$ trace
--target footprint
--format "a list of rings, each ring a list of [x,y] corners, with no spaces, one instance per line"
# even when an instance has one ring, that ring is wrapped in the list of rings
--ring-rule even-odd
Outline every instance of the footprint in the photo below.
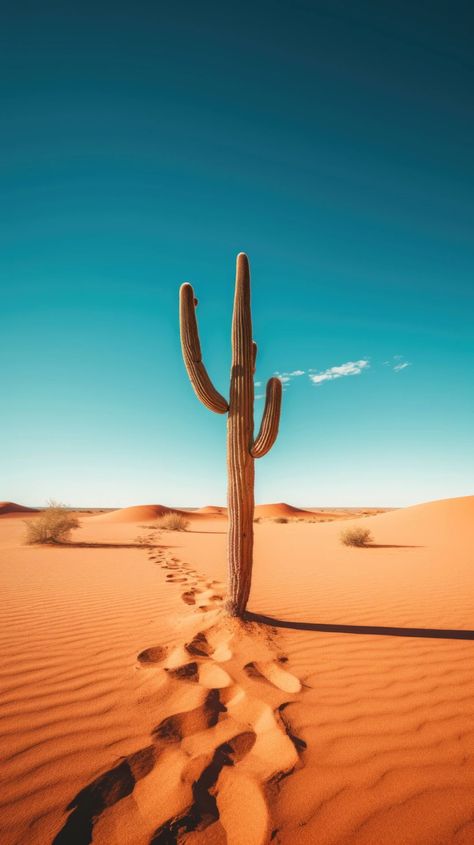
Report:
[[[153,739],[158,742],[170,743],[179,742],[186,736],[202,731],[217,724],[220,713],[226,712],[226,707],[221,703],[218,689],[211,689],[206,697],[202,705],[189,711],[175,714],[166,718],[155,727],[152,732]]]
[[[171,819],[157,829],[152,837],[150,845],[166,845],[180,841],[183,835],[196,830],[204,830],[217,821],[220,815],[220,810],[214,792],[214,788],[224,767],[232,767],[250,751],[256,739],[254,731],[245,731],[218,746],[214,752],[210,761],[202,770],[200,775],[194,780],[192,787],[193,803],[186,811],[177,818]],[[240,845],[244,842],[253,841],[244,836],[240,841]]]
[[[137,781],[143,778],[152,771],[159,752],[155,746],[151,745],[126,757],[116,766],[97,778],[79,792],[66,808],[72,811],[62,828],[53,840],[52,845],[70,845],[76,843],[87,845],[92,842],[94,824],[105,809],[110,807],[132,793]]]
[[[140,663],[144,665],[152,664],[161,662],[167,655],[168,650],[165,646],[160,646],[151,647],[142,651],[137,658]]]
[[[292,702],[285,702],[278,707],[278,711],[280,719],[289,738],[292,742],[296,750],[299,754],[307,748],[307,744],[304,740],[297,736],[293,733],[288,719],[283,715],[284,711]]]
[[[175,668],[166,668],[165,670],[169,676],[178,680],[188,680],[197,683],[199,675],[197,662],[191,662]]]
[[[186,650],[192,655],[204,657],[212,655],[213,650],[207,639],[205,632],[198,632],[189,643],[185,645]]]
[[[262,677],[270,683],[285,692],[292,693],[297,693],[301,691],[301,683],[298,678],[282,668],[272,661],[265,661],[263,662],[251,662],[245,665],[244,669],[250,677]]]
[[[196,603],[195,592],[194,590],[190,590],[185,592],[181,595],[182,600],[187,604],[190,605],[195,605]]]

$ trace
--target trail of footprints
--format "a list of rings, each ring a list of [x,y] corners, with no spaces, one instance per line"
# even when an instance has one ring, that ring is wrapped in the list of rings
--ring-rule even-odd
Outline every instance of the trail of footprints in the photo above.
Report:
[[[149,745],[124,758],[78,793],[66,809],[71,813],[51,845],[87,845],[92,842],[126,845],[259,845],[278,840],[278,830],[272,830],[268,803],[276,795],[279,781],[301,765],[306,742],[293,733],[287,712],[294,700],[287,697],[301,692],[301,682],[283,667],[287,659],[283,654],[275,659],[275,649],[257,625],[230,619],[222,611],[224,584],[207,579],[157,545],[148,552],[151,560],[167,571],[166,582],[182,585],[182,602],[196,607],[196,629],[183,644],[170,649],[156,644],[142,651],[137,658],[139,669],[162,673],[164,699],[168,693],[171,712],[152,729]],[[171,704],[183,698],[183,685],[187,685],[186,702],[190,709],[174,710]],[[151,546],[154,536],[145,538]],[[256,656],[248,663],[248,654]]]

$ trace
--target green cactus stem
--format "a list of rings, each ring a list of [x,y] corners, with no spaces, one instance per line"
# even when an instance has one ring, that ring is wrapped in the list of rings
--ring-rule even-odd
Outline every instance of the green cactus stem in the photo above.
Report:
[[[272,448],[277,436],[281,409],[282,387],[280,379],[272,378],[267,382],[266,401],[259,433],[254,440],[254,375],[256,363],[257,346],[252,337],[249,264],[246,254],[240,253],[237,258],[234,305],[232,325],[232,358],[229,402],[214,388],[203,363],[195,311],[197,303],[192,286],[186,283],[180,288],[180,323],[183,358],[193,389],[202,403],[215,413],[228,413],[227,434],[228,501],[229,524],[228,541],[229,599],[228,608],[232,615],[243,616],[247,605],[251,586],[253,555],[254,477],[254,459],[262,457]]]

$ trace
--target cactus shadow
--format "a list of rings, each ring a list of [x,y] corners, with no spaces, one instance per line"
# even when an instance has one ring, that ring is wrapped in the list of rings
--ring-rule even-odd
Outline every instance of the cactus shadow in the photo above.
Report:
[[[172,548],[170,545],[161,543],[158,545],[155,543],[117,543],[95,542],[84,542],[72,542],[56,543],[52,545],[64,548],[98,548],[117,549],[126,548],[149,549]]]
[[[212,531],[206,530],[208,531],[201,530],[197,530],[193,529],[187,533],[192,533],[208,535],[216,535],[223,534],[221,535],[228,533],[225,531]]]
[[[311,622],[284,620],[253,612],[247,611],[245,615],[245,620],[267,625],[278,628],[285,628],[297,630],[305,630],[328,633],[338,633],[406,637],[469,640],[474,640],[474,630],[450,629],[417,628],[365,625],[328,624]]]

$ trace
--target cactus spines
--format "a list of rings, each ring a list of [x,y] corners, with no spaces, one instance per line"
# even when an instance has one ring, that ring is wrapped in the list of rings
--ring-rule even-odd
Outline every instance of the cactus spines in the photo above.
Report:
[[[272,377],[267,384],[266,401],[259,434],[254,441],[254,375],[256,363],[257,345],[252,338],[249,265],[247,256],[241,252],[237,257],[235,291],[232,327],[232,360],[230,382],[230,399],[228,403],[213,387],[203,363],[195,313],[196,300],[191,285],[183,284],[180,291],[180,317],[182,353],[191,383],[199,399],[210,409],[218,413],[228,413],[227,432],[228,504],[229,519],[228,550],[229,585],[230,599],[227,607],[233,615],[240,616],[244,614],[250,592],[253,553],[254,477],[254,459],[264,456],[272,447],[277,437],[280,414],[282,391],[281,380]]]

